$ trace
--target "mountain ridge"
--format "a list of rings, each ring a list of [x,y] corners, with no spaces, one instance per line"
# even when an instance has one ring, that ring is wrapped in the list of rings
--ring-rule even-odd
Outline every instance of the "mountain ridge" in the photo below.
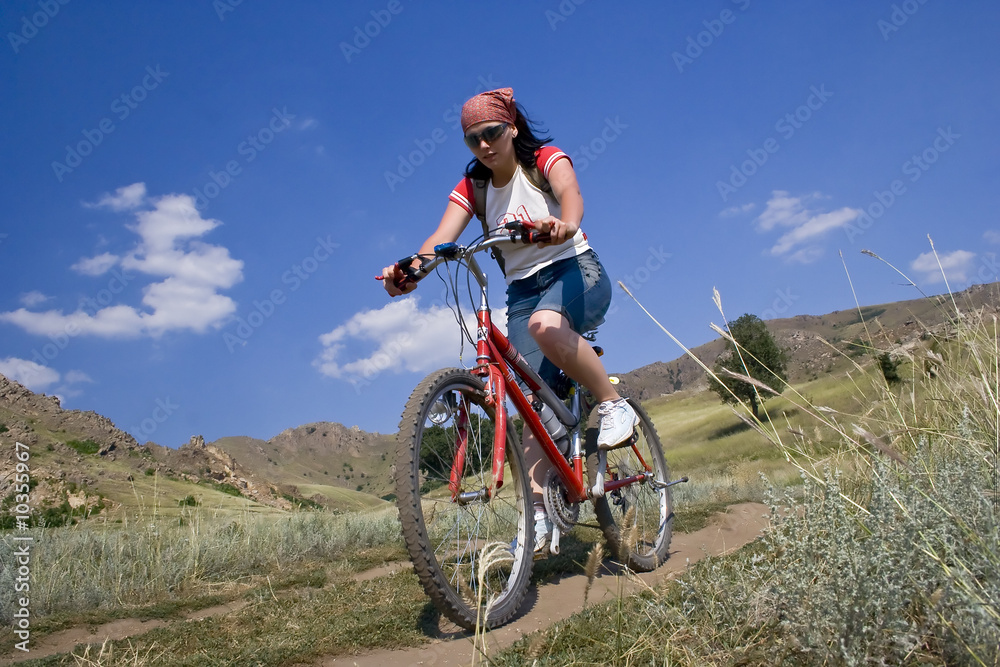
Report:
[[[178,448],[138,442],[109,419],[93,411],[64,410],[56,397],[35,393],[0,374],[0,441],[9,442],[0,458],[6,469],[13,470],[15,440],[31,447],[35,498],[54,521],[127,509],[134,498],[166,496],[172,504],[206,503],[224,506],[226,496],[238,496],[270,511],[285,511],[298,507],[322,507],[338,511],[384,506],[391,499],[395,434],[374,433],[334,422],[316,422],[288,428],[267,440],[242,435],[224,437],[208,443],[198,434]],[[934,352],[926,342],[948,334],[956,319],[951,298],[967,311],[982,310],[1000,314],[1000,283],[974,286],[960,293],[836,311],[821,316],[803,315],[769,320],[765,323],[780,344],[789,351],[789,381],[795,383],[850,369],[857,360],[885,352],[896,358],[920,359],[932,364]],[[656,362],[618,375],[621,393],[645,400],[684,390],[699,390],[707,386],[704,370],[686,354],[667,362]],[[725,340],[720,337],[690,351],[708,366],[726,348]],[[0,481],[0,499],[9,504],[12,480],[9,476]]]

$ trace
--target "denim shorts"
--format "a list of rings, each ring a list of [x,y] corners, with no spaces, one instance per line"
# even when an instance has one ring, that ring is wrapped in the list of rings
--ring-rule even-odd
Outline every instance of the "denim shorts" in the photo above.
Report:
[[[610,304],[612,290],[610,281],[596,253],[591,249],[577,256],[560,260],[523,279],[513,281],[507,288],[507,327],[509,340],[533,369],[537,371],[545,382],[551,386],[558,376],[559,369],[544,356],[528,330],[529,319],[535,311],[549,310],[561,313],[568,321],[571,328],[581,334],[593,329],[603,323]]]

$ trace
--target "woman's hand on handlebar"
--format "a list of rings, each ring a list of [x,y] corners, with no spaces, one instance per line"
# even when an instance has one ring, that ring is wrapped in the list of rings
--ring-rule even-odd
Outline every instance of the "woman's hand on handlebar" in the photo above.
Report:
[[[535,231],[549,234],[549,240],[545,242],[540,243],[540,245],[559,245],[573,238],[579,228],[579,224],[567,222],[559,219],[553,216],[547,216],[533,223]]]
[[[397,263],[383,268],[382,275],[382,280],[383,286],[391,298],[409,293],[416,289],[417,283],[408,277],[405,272],[401,269]]]

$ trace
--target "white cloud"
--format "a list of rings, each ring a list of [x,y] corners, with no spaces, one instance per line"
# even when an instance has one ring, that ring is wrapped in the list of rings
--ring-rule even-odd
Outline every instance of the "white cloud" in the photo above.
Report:
[[[775,227],[780,226],[784,227],[800,225],[808,220],[809,215],[804,202],[818,197],[818,194],[808,195],[804,198],[793,197],[786,191],[774,190],[765,210],[757,219],[759,231],[769,231]]]
[[[800,245],[822,235],[831,230],[839,228],[854,220],[860,214],[859,210],[845,207],[832,212],[813,215],[792,230],[781,236],[771,250],[771,254],[780,255],[790,252],[795,246]]]
[[[53,368],[31,361],[14,357],[0,359],[0,373],[8,378],[17,382],[33,392],[40,393],[45,392],[58,398],[61,404],[66,396],[78,396],[83,392],[74,385],[94,382],[84,371],[72,370],[62,375]]]
[[[118,256],[110,253],[104,253],[90,258],[82,258],[75,264],[70,267],[73,270],[84,275],[93,276],[101,275],[109,270],[118,263],[120,259]]]
[[[146,186],[142,181],[116,189],[115,194],[106,193],[95,203],[85,203],[84,205],[89,208],[109,208],[115,211],[124,211],[133,209],[138,207],[145,202],[146,194]]]
[[[812,263],[821,257],[824,251],[820,248],[815,246],[811,246],[799,250],[787,256],[788,261],[797,263],[806,264]]]
[[[31,292],[24,293],[20,295],[20,302],[25,306],[31,308],[41,304],[52,298],[38,291],[29,291]]]
[[[390,303],[380,309],[363,311],[354,315],[345,323],[318,338],[325,349],[313,363],[323,375],[352,381],[369,380],[383,372],[424,372],[445,366],[458,364],[461,338],[460,330],[453,311],[445,306],[435,305],[428,309],[419,309],[419,296],[410,296]],[[506,310],[493,310],[492,320],[503,330],[506,324]],[[466,342],[464,358],[467,364],[475,362],[475,347]],[[466,314],[466,322],[473,335],[476,329],[475,313]]]
[[[992,244],[1000,244],[1000,231],[992,230],[987,230],[983,235],[984,240]]]
[[[232,258],[227,248],[196,240],[221,224],[218,220],[202,219],[189,195],[170,194],[149,201],[154,208],[135,212],[137,224],[128,227],[141,238],[134,248],[119,259],[109,253],[78,262],[73,268],[89,275],[97,275],[111,268],[118,261],[124,270],[135,271],[162,279],[143,288],[142,309],[124,305],[112,305],[91,313],[81,309],[67,315],[60,310],[34,312],[24,308],[11,312],[0,313],[0,319],[39,335],[91,335],[109,337],[157,336],[172,330],[191,330],[197,332],[219,327],[236,311],[236,304],[230,297],[217,293],[241,281],[243,262]],[[136,197],[134,190],[139,185],[145,198],[145,186],[137,184],[118,190],[121,197]],[[130,193],[120,194],[129,188],[134,188]]]
[[[62,379],[67,383],[71,384],[84,383],[93,383],[94,381],[84,372],[76,370],[66,372]]]
[[[53,369],[35,362],[14,357],[8,357],[0,360],[0,373],[8,378],[17,382],[34,392],[41,392],[60,381],[60,374]]]
[[[732,217],[747,213],[755,208],[756,204],[751,202],[740,206],[733,206],[723,210],[719,214],[720,217]]]
[[[955,283],[964,283],[969,281],[969,275],[972,270],[976,254],[972,252],[963,250],[958,250],[945,254],[939,253],[936,258],[933,252],[923,253],[910,263],[911,269],[923,274],[922,278],[929,284],[944,282],[943,270],[949,281]]]
[[[791,261],[806,263],[814,261],[822,255],[822,248],[812,243],[832,230],[843,227],[861,215],[861,210],[846,207],[830,212],[821,212],[807,208],[807,204],[823,197],[819,192],[801,197],[793,197],[786,191],[775,190],[765,210],[756,220],[759,232],[767,232],[777,228],[792,228],[780,236],[770,250],[770,254],[777,256],[784,256]]]

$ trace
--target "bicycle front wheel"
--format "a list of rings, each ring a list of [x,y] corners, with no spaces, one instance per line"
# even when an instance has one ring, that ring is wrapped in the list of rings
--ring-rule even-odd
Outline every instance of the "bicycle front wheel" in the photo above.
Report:
[[[431,374],[418,385],[408,401],[401,419],[396,477],[397,503],[406,545],[417,574],[428,596],[445,616],[463,628],[497,627],[515,615],[527,592],[532,566],[533,524],[527,518],[531,490],[513,425],[508,425],[503,486],[493,490],[493,452],[496,409],[487,404],[483,381],[463,369],[447,369]]]
[[[646,474],[646,479],[608,492],[594,501],[595,513],[613,556],[633,570],[639,572],[652,571],[666,559],[672,535],[673,519],[673,502],[670,488],[666,484],[671,480],[658,435],[652,422],[638,401],[628,398],[629,403],[640,419],[634,444],[607,451],[606,483]],[[592,414],[586,435],[587,466],[590,483],[594,484],[598,463],[597,439],[598,423],[596,412]]]

